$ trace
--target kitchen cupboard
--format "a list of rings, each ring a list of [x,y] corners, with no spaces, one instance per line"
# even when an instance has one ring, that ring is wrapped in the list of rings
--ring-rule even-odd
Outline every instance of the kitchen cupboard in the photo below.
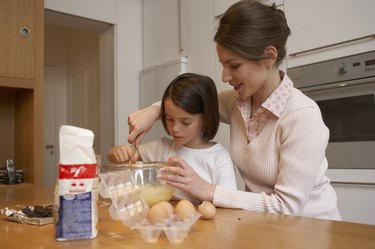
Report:
[[[4,163],[6,159],[13,159],[15,163],[16,169],[22,169],[24,173],[24,181],[30,183],[42,183],[43,179],[43,59],[43,44],[44,4],[43,0],[2,0],[0,3],[0,59],[0,107],[0,137],[1,141],[0,150],[0,163]]]
[[[291,30],[291,35],[288,40],[287,47],[288,51],[287,64],[288,68],[345,56],[370,51],[374,49],[375,45],[375,30],[373,25],[375,18],[373,11],[375,7],[375,1],[371,0],[363,0],[359,2],[350,0],[332,0],[328,1],[322,0],[307,1],[293,0],[284,0],[284,9],[289,26]]]
[[[374,215],[375,205],[374,197],[375,189],[375,185],[368,184],[342,183],[331,183],[336,192],[337,196],[338,207],[340,211],[343,220],[345,221],[359,223],[375,225],[375,213]]]
[[[142,8],[143,8],[143,50],[144,54],[143,59],[143,67],[146,68],[153,66],[179,58],[182,49],[180,23],[180,8],[179,1],[171,0],[143,0]]]

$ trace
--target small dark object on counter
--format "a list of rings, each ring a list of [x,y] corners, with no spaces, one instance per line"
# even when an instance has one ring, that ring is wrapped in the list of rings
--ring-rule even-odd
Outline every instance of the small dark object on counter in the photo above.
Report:
[[[6,167],[5,168],[1,167],[0,168],[0,184],[5,184],[9,183],[9,178],[8,173],[9,173]],[[18,183],[20,183],[24,182],[24,171],[21,169],[15,169],[16,177]]]
[[[43,206],[37,205],[35,206],[30,206],[26,207],[21,210],[27,217],[52,217],[53,215],[52,208],[51,204],[50,206]]]
[[[9,159],[7,159],[5,163],[7,172],[8,178],[6,182],[6,184],[12,185],[17,184],[18,184],[18,180],[17,179],[15,166],[13,160]]]

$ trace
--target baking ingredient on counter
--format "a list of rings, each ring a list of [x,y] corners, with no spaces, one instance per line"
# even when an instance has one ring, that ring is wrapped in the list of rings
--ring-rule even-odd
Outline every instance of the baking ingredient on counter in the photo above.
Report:
[[[169,213],[168,208],[164,205],[160,203],[159,203],[157,204],[156,204],[151,207],[150,208],[147,214],[147,218],[150,223],[153,224],[163,223],[163,221],[169,218]]]
[[[14,221],[25,224],[38,225],[44,225],[53,223],[53,216],[52,205],[40,206],[42,205],[38,205],[34,206],[29,206],[25,207],[20,210],[7,208],[3,209],[0,210],[0,213],[5,215],[6,216],[8,220]]]
[[[24,208],[21,209],[24,214],[28,216],[26,217],[51,217],[53,216],[52,209],[52,205],[44,206],[38,205],[34,205],[36,206],[28,206]]]
[[[159,184],[157,185],[140,185],[141,193],[142,191],[142,196],[147,204],[151,206],[152,206],[162,201],[166,201],[170,200],[173,194],[175,189],[172,187],[166,184]]]
[[[98,169],[95,154],[93,147],[94,136],[93,131],[73,126],[64,125],[60,127],[59,134],[60,155],[58,176],[55,195],[56,217],[55,227],[56,231],[55,238],[60,241],[84,239],[88,239],[96,237],[98,232],[97,228],[98,218],[97,202],[98,198],[97,186],[98,184]]]
[[[196,213],[196,209],[192,202],[186,199],[182,199],[184,200],[180,200],[176,205],[174,213],[180,217],[184,220],[189,218],[190,217],[195,215]]]
[[[173,194],[175,189],[167,184],[158,177],[162,174],[161,173],[160,169],[166,165],[166,162],[161,161],[149,162],[138,161],[136,164],[128,163],[120,163],[122,164],[112,163],[103,165],[103,172],[120,172],[125,170],[130,172],[133,178],[134,183],[138,185],[141,191],[144,200],[150,207],[162,201],[169,201]]]
[[[186,199],[183,199],[178,202],[174,208],[172,204],[166,201],[160,202],[150,207],[147,216],[148,221],[153,224],[161,223],[167,219],[172,217],[173,214],[183,220],[186,220],[196,215],[197,214],[196,209],[192,202]],[[216,211],[215,207],[211,203],[207,203],[203,208],[203,212],[207,220],[211,218],[215,215]]]
[[[163,201],[157,204],[164,206],[167,210],[168,212],[169,217],[170,216],[172,216],[174,212],[174,208],[171,203],[170,203],[166,201]]]
[[[111,203],[108,209],[112,219],[121,220],[123,224],[132,229],[144,219],[146,219],[149,207],[145,202],[141,195],[140,187],[134,182],[134,178],[132,172],[128,170],[118,170],[120,171],[104,172],[100,174],[100,182],[98,187],[98,191],[101,197],[111,199]]]
[[[198,204],[198,212],[202,215],[201,218],[204,219],[211,219],[215,216],[216,212],[216,208],[211,202],[207,201],[203,201],[199,206]]]

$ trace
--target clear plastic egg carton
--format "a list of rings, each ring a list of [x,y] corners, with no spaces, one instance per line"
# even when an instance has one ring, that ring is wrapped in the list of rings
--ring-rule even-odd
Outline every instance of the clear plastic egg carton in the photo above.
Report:
[[[109,198],[113,201],[109,208],[109,212],[111,217],[116,220],[121,220],[123,224],[132,229],[142,221],[146,217],[149,208],[141,196],[141,192],[139,186],[134,183],[131,172],[128,170],[120,170],[122,171],[110,172],[100,174],[100,181],[98,189],[100,195],[104,198]]]
[[[142,237],[146,242],[151,243],[155,242],[158,240],[162,233],[164,233],[170,243],[181,243],[187,236],[191,228],[198,219],[200,218],[201,214],[197,213],[195,215],[187,219],[183,220],[178,216],[174,215],[168,219],[164,220],[164,222],[154,225],[150,224],[148,220],[144,219],[141,223],[135,226],[135,227],[140,233]]]
[[[109,212],[112,219],[117,220],[121,220],[125,225],[131,229],[135,229],[139,231],[142,237],[146,242],[151,243],[156,242],[163,233],[171,243],[180,243],[185,239],[194,223],[198,220],[201,215],[197,212],[195,215],[184,220],[177,216],[173,215],[161,223],[153,225],[146,219],[149,208],[148,206],[142,197],[140,187],[136,184],[135,184],[130,170],[120,170],[120,171],[101,173],[100,176],[100,181],[98,189],[100,195],[104,198],[109,198],[113,201],[109,208]]]

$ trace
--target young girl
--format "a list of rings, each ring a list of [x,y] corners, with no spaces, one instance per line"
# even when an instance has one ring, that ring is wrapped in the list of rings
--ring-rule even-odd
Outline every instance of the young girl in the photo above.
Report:
[[[179,76],[170,83],[164,93],[161,104],[161,120],[165,129],[170,136],[144,144],[138,146],[138,150],[134,150],[131,145],[119,146],[110,149],[107,156],[109,161],[117,163],[134,162],[137,160],[148,161],[167,161],[177,157],[189,164],[202,181],[206,181],[214,185],[219,185],[233,189],[237,189],[233,164],[229,154],[223,146],[217,143],[211,141],[216,134],[219,126],[218,97],[216,87],[212,79],[206,76],[191,73],[187,73]],[[174,194],[174,198],[179,199],[188,199],[195,201],[193,197],[182,190],[176,189]]]

